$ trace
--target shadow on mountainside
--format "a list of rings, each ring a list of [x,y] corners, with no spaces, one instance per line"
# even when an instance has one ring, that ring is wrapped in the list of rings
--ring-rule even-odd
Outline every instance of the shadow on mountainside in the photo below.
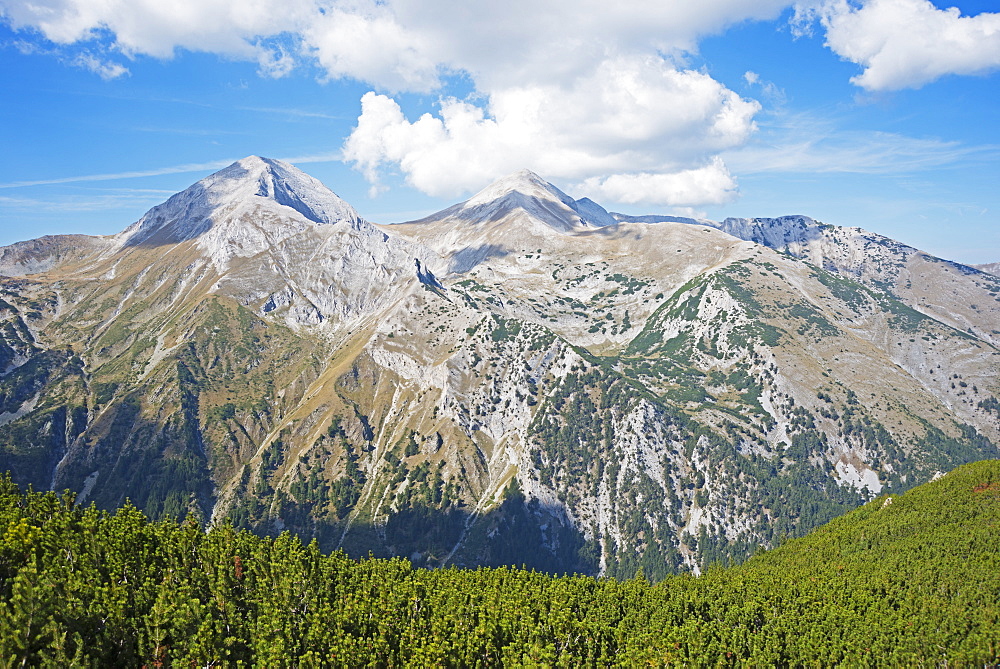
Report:
[[[315,538],[324,552],[340,549],[353,558],[374,557],[405,557],[418,567],[522,566],[542,572],[556,574],[568,573],[597,574],[599,549],[563,519],[556,518],[542,510],[535,501],[528,502],[516,485],[508,486],[502,503],[485,513],[475,514],[462,505],[453,505],[443,509],[420,503],[395,511],[382,523],[354,521],[345,534],[344,527],[348,513],[342,518],[319,520],[310,515],[307,505],[295,504],[286,498],[283,503],[279,502],[279,516],[264,515],[255,520],[241,513],[229,518],[238,527],[250,530],[259,535],[273,536],[287,530],[307,541]]]
[[[192,512],[200,519],[208,519],[213,502],[213,488],[192,397],[185,397],[179,409],[164,424],[141,415],[141,390],[133,390],[118,398],[88,395],[82,360],[67,350],[40,351],[23,364],[0,377],[0,413],[14,418],[0,425],[0,471],[9,471],[15,483],[37,489],[73,490],[80,494],[80,502],[94,502],[99,508],[114,509],[129,500],[153,518],[182,518]]]
[[[173,245],[199,236],[211,229],[213,222],[209,216],[211,210],[207,189],[199,182],[185,190],[172,196],[163,203],[152,208],[137,222],[130,229],[134,229],[125,242],[124,247],[153,248],[168,245]]]
[[[469,271],[478,265],[490,259],[504,257],[510,254],[509,250],[497,244],[484,244],[479,246],[466,248],[453,254],[451,257],[448,272],[460,274],[465,273]]]

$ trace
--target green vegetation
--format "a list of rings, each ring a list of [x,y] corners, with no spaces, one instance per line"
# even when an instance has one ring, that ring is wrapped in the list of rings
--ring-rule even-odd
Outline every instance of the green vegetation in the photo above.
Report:
[[[561,561],[557,569],[595,573],[584,556],[595,549],[609,574],[629,579],[641,570],[653,582],[690,568],[678,559],[685,550],[694,562],[703,567],[713,562],[741,563],[762,546],[774,545],[787,537],[796,537],[862,504],[866,498],[852,487],[838,485],[826,456],[829,449],[805,409],[799,410],[800,421],[790,427],[791,444],[786,452],[768,453],[760,429],[770,429],[769,417],[759,406],[760,385],[747,368],[735,367],[729,376],[716,372],[716,381],[737,391],[728,393],[739,410],[711,400],[715,411],[726,411],[730,422],[722,429],[706,426],[699,415],[678,406],[678,402],[706,403],[705,377],[684,377],[684,368],[669,369],[663,360],[630,360],[625,377],[607,359],[594,358],[591,364],[579,366],[547,390],[540,410],[530,428],[533,465],[539,479],[554,488],[566,508],[577,509],[582,498],[596,498],[604,488],[616,501],[613,511],[617,534],[600,538],[597,546],[581,546],[577,560]],[[726,513],[747,519],[748,525],[735,531],[715,519],[692,536],[682,532],[691,503],[701,508],[725,506]],[[652,394],[635,377],[667,375],[679,384],[660,398]],[[640,463],[630,458],[630,442],[643,444],[657,455],[644,454]],[[658,419],[639,428],[626,417],[652,414]],[[652,500],[657,511],[651,514],[645,500]],[[699,463],[694,470],[682,464],[689,462]],[[684,444],[681,452],[675,451],[672,444]]]
[[[850,279],[825,270],[815,272],[814,277],[827,287],[834,296],[855,310],[861,309],[867,301],[877,299],[871,289]]]
[[[519,333],[522,325],[520,321],[513,319],[508,320],[494,314],[495,327],[491,333],[491,337],[494,342],[498,342],[510,339],[514,339]]]
[[[32,319],[53,317],[56,304],[14,294],[0,308],[0,415],[0,472],[9,469],[18,486],[69,488],[107,512],[129,501],[155,522],[222,520],[274,544],[283,530],[316,541],[319,552],[340,548],[350,557],[409,558],[409,567],[524,565],[539,572],[634,577],[684,588],[679,572],[744,562],[762,549],[779,545],[865,503],[874,493],[856,489],[845,465],[896,494],[958,464],[996,455],[996,447],[972,427],[955,422],[946,406],[910,388],[856,396],[849,388],[856,363],[834,368],[865,350],[841,324],[875,315],[872,332],[891,326],[892,346],[908,331],[911,353],[931,341],[944,345],[939,374],[948,371],[954,332],[893,299],[890,294],[817,269],[830,292],[814,287],[797,298],[775,264],[748,259],[701,274],[675,290],[595,263],[556,269],[569,292],[510,292],[494,278],[486,285],[469,278],[450,285],[447,299],[415,294],[383,340],[364,329],[335,347],[246,305],[217,294],[172,304],[171,288],[121,292],[76,287],[75,311],[42,329]],[[555,664],[564,651],[583,663],[639,662],[641,645],[617,619],[612,637],[574,627],[587,641],[532,636],[530,653],[521,631],[502,632],[481,655],[455,655],[455,663]],[[244,631],[232,632],[234,654],[121,656],[124,663],[267,661]],[[972,410],[1000,415],[995,388],[970,368],[969,385],[954,374],[952,388]],[[418,647],[395,639],[387,652],[358,659],[397,665]],[[585,328],[611,336],[589,351],[572,343],[573,332]],[[426,369],[448,370],[445,388],[436,374],[421,379],[404,356]],[[194,581],[179,597],[209,602]],[[517,479],[501,450],[518,452]],[[356,647],[366,652],[377,646],[367,630]],[[764,655],[733,651],[735,656],[765,663]],[[820,388],[807,385],[817,372],[826,380]],[[189,635],[169,648],[192,648]],[[113,323],[117,308],[128,323]]]
[[[605,281],[618,283],[623,287],[622,295],[630,295],[635,293],[650,285],[650,282],[635,278],[636,277],[626,276],[620,273],[615,273],[605,277]]]
[[[513,568],[415,570],[406,559],[352,561],[340,553],[323,556],[315,542],[306,546],[290,534],[264,539],[223,525],[205,532],[194,520],[151,522],[129,505],[112,514],[74,505],[71,494],[19,492],[8,478],[0,479],[0,657],[5,665],[88,666],[433,666],[625,666],[677,664],[708,665],[990,665],[1000,659],[1000,461],[985,461],[959,468],[941,479],[894,498],[879,498],[812,533],[732,569],[713,568],[702,577],[676,576],[654,586],[641,577],[626,581],[575,576],[554,577]]]
[[[817,309],[804,301],[789,305],[786,309],[787,316],[802,321],[796,331],[801,335],[812,331],[818,341],[825,336],[836,336],[841,332]]]

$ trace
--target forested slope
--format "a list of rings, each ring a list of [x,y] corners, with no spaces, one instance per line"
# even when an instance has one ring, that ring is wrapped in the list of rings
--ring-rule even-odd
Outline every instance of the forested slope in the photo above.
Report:
[[[804,537],[731,569],[711,569],[703,577],[677,576],[653,585],[641,578],[624,581],[576,576],[554,577],[518,569],[415,569],[403,559],[353,561],[338,552],[328,556],[288,534],[270,540],[224,526],[205,531],[195,522],[150,522],[132,506],[108,514],[50,493],[21,492],[7,479],[0,481],[0,657],[2,665],[181,666],[257,665],[262,666],[457,666],[698,664],[989,664],[1000,657],[1000,461],[985,461],[961,467],[940,479],[893,498],[881,497]]]
[[[618,221],[590,199],[576,200],[528,170],[501,179],[467,200],[415,222],[381,226],[366,221],[330,189],[288,163],[250,156],[176,193],[116,236],[47,238],[0,248],[0,468],[21,486],[76,492],[78,500],[112,512],[128,499],[149,518],[224,523],[274,538],[285,530],[351,556],[406,557],[417,567],[517,565],[627,579],[641,571],[651,580],[734,561],[806,533],[882,493],[898,494],[964,463],[1000,456],[1000,278],[927,254],[899,242],[798,216],[712,223],[674,217]]]

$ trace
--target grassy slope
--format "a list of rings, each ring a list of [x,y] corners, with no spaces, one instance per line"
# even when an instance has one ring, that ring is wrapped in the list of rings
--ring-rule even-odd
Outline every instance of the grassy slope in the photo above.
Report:
[[[799,539],[756,557],[743,566],[710,574],[705,586],[721,590],[723,607],[756,602],[772,627],[767,636],[784,638],[786,656],[802,660],[886,662],[943,661],[983,662],[1000,654],[1000,461],[987,460],[960,467],[940,479],[894,497],[883,496]]]
[[[678,576],[653,586],[641,579],[622,581],[550,576],[516,569],[414,570],[405,559],[352,561],[337,553],[326,557],[288,535],[266,540],[223,527],[204,533],[194,523],[149,523],[133,508],[110,516],[69,506],[51,494],[17,494],[9,483],[0,482],[0,664],[131,666],[246,664],[270,666],[427,666],[734,665],[846,664],[851,665],[981,665],[996,662],[1000,648],[1000,460],[964,465],[941,479],[887,501],[883,497],[813,532],[731,570],[717,569],[700,578]]]

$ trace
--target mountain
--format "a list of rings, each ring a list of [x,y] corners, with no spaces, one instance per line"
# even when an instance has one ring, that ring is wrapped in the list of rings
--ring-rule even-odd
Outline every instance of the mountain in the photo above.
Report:
[[[995,276],[1000,276],[1000,261],[995,263],[990,263],[973,265],[975,268],[987,273],[992,274]]]
[[[154,517],[196,516],[269,533],[290,529],[352,554],[405,555],[422,565],[525,564],[542,569],[630,576],[640,568],[651,578],[747,554],[816,526],[882,492],[904,490],[966,461],[996,457],[1000,433],[1000,352],[994,339],[999,279],[860,230],[825,226],[805,217],[712,221],[653,216],[630,220],[584,198],[576,201],[528,170],[512,174],[453,207],[415,222],[380,226],[365,221],[331,191],[290,165],[251,156],[205,179],[152,210],[118,236],[45,238],[0,249],[0,467],[38,488],[70,489],[108,509],[129,498]]]
[[[823,224],[804,216],[788,216],[779,218],[727,219],[720,224],[709,224],[737,237],[756,242],[845,276],[849,276],[874,289],[887,292],[918,311],[996,345],[1000,344],[1000,333],[996,330],[1000,319],[1000,305],[996,299],[1000,284],[996,276],[973,267],[937,258],[889,238],[858,228],[846,228]]]
[[[521,170],[501,179],[480,191],[467,201],[455,205],[422,220],[394,225],[387,229],[396,234],[409,236],[411,231],[419,238],[429,240],[435,250],[448,258],[448,273],[464,274],[480,263],[498,254],[505,253],[512,242],[523,248],[547,245],[574,233],[592,232],[599,228],[617,224],[611,214],[589,199],[575,200],[527,169]]]
[[[343,222],[358,228],[362,222],[355,210],[315,179],[285,163],[253,156],[240,161],[202,180],[147,212],[141,219],[118,236],[125,245],[162,246],[197,239],[200,247],[223,263],[231,255],[255,255],[281,240],[266,237],[268,232],[290,235],[301,231],[311,224],[335,225]],[[288,216],[293,209],[299,216]],[[267,225],[277,219],[283,223]]]
[[[759,244],[854,280],[877,291],[891,295],[917,311],[996,345],[1000,344],[1000,333],[996,328],[1000,320],[1000,306],[996,299],[1000,284],[988,266],[969,266],[938,258],[884,236],[856,227],[847,228],[824,224],[802,215],[773,218],[730,218],[721,222],[677,217],[641,216],[612,215],[621,222],[680,222],[711,227],[741,239]]]
[[[444,218],[472,222],[480,225],[501,222],[511,225],[510,218],[529,220],[562,232],[616,224],[614,217],[596,203],[587,198],[575,200],[529,170],[521,170],[499,180],[488,186],[468,200],[447,209],[421,222],[427,222]]]

